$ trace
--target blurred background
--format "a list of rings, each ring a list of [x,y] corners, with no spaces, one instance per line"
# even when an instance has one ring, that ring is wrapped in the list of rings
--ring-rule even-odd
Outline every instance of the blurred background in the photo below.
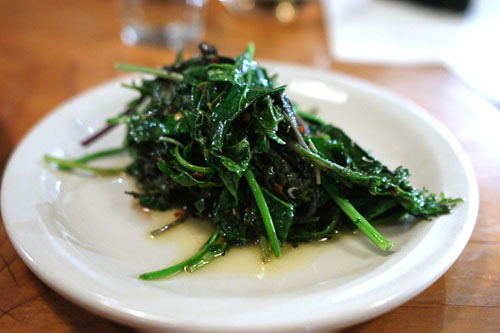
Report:
[[[497,210],[500,184],[499,118],[500,92],[500,47],[498,41],[500,30],[500,1],[494,0],[213,0],[14,0],[0,0],[0,171],[4,168],[8,157],[30,128],[60,103],[80,92],[119,75],[113,66],[117,61],[156,67],[173,62],[180,48],[187,58],[197,53],[197,44],[202,41],[215,45],[221,54],[232,56],[240,54],[250,41],[256,44],[255,59],[297,63],[356,76],[385,87],[415,102],[451,130],[472,160],[481,190],[481,209],[476,229],[463,255],[447,274],[425,292],[406,304],[366,324],[357,326],[349,331],[391,331],[412,328],[418,331],[496,331],[500,327],[499,252],[500,233]],[[63,299],[36,278],[23,264],[8,240],[4,228],[0,229],[0,331],[23,330],[80,331],[101,329],[122,331],[126,329],[94,315]]]

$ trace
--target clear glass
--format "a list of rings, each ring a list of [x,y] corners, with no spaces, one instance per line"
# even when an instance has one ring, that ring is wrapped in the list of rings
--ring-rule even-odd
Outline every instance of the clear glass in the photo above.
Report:
[[[122,15],[124,24],[121,33],[121,38],[124,43],[128,45],[143,44],[150,44],[178,49],[183,47],[187,44],[196,42],[201,40],[204,34],[206,10],[205,6],[206,0],[121,0]]]

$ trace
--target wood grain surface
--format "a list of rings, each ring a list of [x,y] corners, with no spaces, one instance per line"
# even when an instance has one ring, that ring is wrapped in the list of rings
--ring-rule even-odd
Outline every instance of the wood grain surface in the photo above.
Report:
[[[312,3],[303,7],[296,22],[285,26],[265,16],[250,15],[242,16],[232,15],[218,2],[213,0],[208,3],[208,19],[205,39],[216,45],[222,54],[239,54],[250,40],[257,45],[256,58],[300,63],[354,75],[388,88],[421,106],[442,123],[455,135],[471,159],[478,180],[481,198],[479,215],[473,235],[462,255],[446,274],[420,295],[392,311],[368,322],[346,329],[347,332],[394,332],[401,331],[434,332],[500,332],[500,212],[500,111],[441,67],[405,67],[354,65],[337,62],[328,55],[319,3]],[[31,127],[57,105],[78,92],[116,76],[113,64],[118,61],[156,66],[173,61],[175,53],[163,48],[143,46],[130,47],[123,45],[119,38],[120,22],[116,2],[101,0],[78,1],[74,0],[0,0],[0,169],[4,169],[9,155]],[[0,331],[126,331],[130,329],[101,318],[69,302],[51,290],[26,268],[10,242],[2,225],[0,229]],[[188,47],[185,52],[192,54],[196,48]]]

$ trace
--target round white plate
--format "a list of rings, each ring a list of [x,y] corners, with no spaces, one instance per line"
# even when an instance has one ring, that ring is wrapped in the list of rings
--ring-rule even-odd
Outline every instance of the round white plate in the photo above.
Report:
[[[211,233],[206,224],[192,221],[157,239],[148,239],[147,233],[167,220],[168,216],[147,213],[138,208],[124,191],[133,189],[133,180],[125,176],[109,178],[73,174],[55,170],[42,161],[44,152],[65,157],[76,157],[88,152],[120,145],[125,131],[117,129],[88,148],[82,148],[79,142],[104,124],[105,120],[121,111],[135,93],[119,86],[124,78],[103,84],[68,101],[46,117],[28,134],[12,156],[4,175],[1,200],[4,223],[10,238],[20,256],[34,273],[53,289],[81,306],[107,318],[133,326],[184,331],[221,331],[234,332],[318,330],[340,328],[370,319],[399,305],[421,292],[443,274],[462,252],[473,230],[478,208],[478,193],[476,181],[468,159],[452,135],[422,109],[373,85],[342,75],[293,65],[269,64],[272,73],[279,73],[280,82],[289,84],[288,93],[305,109],[314,107],[324,119],[342,128],[356,141],[391,168],[402,164],[411,170],[413,185],[465,200],[451,214],[427,222],[380,225],[379,231],[395,243],[393,251],[383,255],[360,234],[336,237],[326,242],[287,250],[283,259],[260,265],[258,252],[252,249],[235,249],[194,274],[183,273],[164,280],[147,282],[137,278],[141,273],[176,263],[197,250]],[[128,160],[118,157],[99,162],[108,165],[124,165]]]

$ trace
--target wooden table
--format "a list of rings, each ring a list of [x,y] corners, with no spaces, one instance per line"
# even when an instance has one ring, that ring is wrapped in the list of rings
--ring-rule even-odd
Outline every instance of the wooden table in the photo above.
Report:
[[[471,239],[462,255],[447,273],[419,296],[390,312],[346,331],[364,332],[408,330],[417,331],[500,331],[500,229],[498,207],[500,200],[500,111],[441,67],[404,67],[351,65],[336,62],[328,55],[319,4],[308,5],[300,13],[299,24],[284,26],[266,19],[233,16],[218,2],[210,1],[206,40],[217,45],[221,53],[233,55],[241,52],[249,41],[254,41],[257,47],[256,58],[300,63],[343,72],[363,78],[388,88],[420,105],[452,131],[470,157],[479,183],[481,199],[477,224]],[[0,2],[0,170],[4,168],[8,156],[30,128],[54,107],[74,94],[117,75],[112,65],[118,61],[155,66],[173,61],[175,52],[153,47],[126,47],[119,39],[120,24],[115,5],[112,1],[23,0],[9,1]],[[27,269],[14,250],[2,225],[0,229],[0,331],[23,330],[63,331],[103,329],[121,331],[127,329],[79,308],[52,291]]]

